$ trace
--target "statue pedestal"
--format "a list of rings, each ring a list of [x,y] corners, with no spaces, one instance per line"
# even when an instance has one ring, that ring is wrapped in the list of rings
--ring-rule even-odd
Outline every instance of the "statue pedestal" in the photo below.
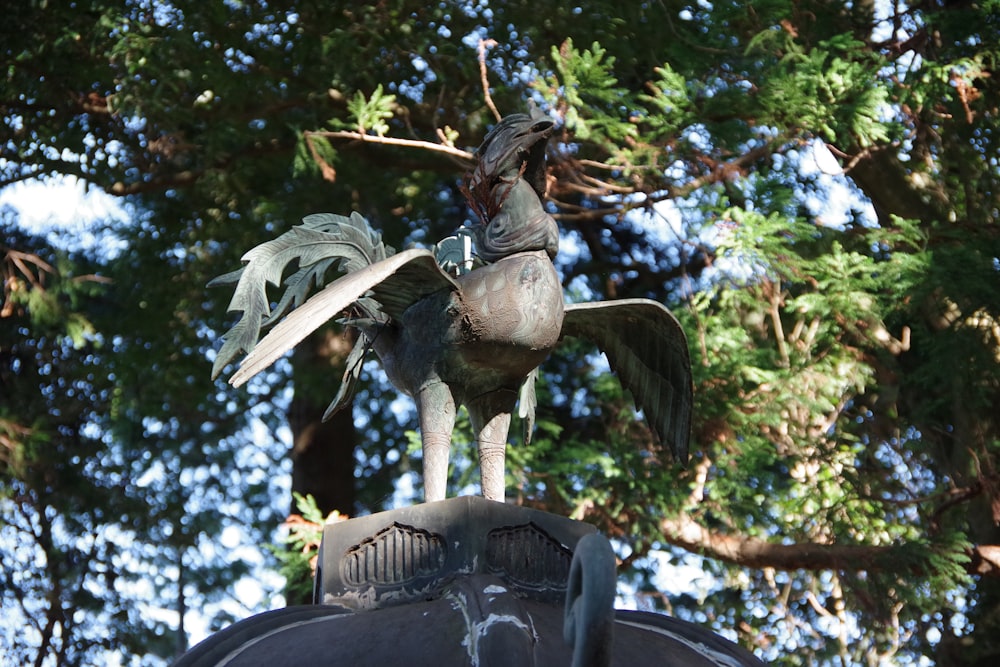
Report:
[[[434,598],[457,578],[478,574],[493,575],[518,597],[562,605],[565,597],[574,550],[581,537],[597,532],[593,526],[536,510],[491,501],[477,496],[465,496],[389,511],[326,526],[320,550],[313,602],[361,611]]]
[[[614,665],[673,667],[761,667],[755,656],[703,628],[659,614],[613,610],[616,584],[615,556],[608,541],[589,525],[539,511],[474,497],[460,497],[376,514],[326,526],[315,580],[315,604],[268,611],[236,623],[195,646],[175,663],[175,667],[254,667],[289,664],[317,667],[370,667],[403,663],[417,667],[471,666],[486,667],[610,667]]]

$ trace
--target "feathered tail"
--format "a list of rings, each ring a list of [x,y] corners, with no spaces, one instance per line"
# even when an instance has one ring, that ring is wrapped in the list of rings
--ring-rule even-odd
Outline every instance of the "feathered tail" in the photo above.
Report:
[[[208,283],[208,287],[236,285],[227,312],[241,312],[240,318],[223,337],[224,342],[213,363],[212,378],[216,378],[228,364],[243,352],[249,353],[255,346],[262,331],[273,325],[290,310],[304,302],[312,289],[324,287],[327,272],[332,268],[342,274],[350,273],[383,260],[394,254],[395,250],[382,242],[381,237],[359,213],[355,212],[349,217],[332,214],[318,214],[305,217],[302,223],[275,239],[256,246],[241,258],[245,265],[237,270],[218,277]],[[363,334],[348,359],[348,369],[342,389],[335,402],[343,402],[349,394],[343,387],[350,383],[347,374],[356,379],[367,344]],[[355,303],[367,318],[378,321],[386,319],[378,302],[368,297],[361,297]],[[272,311],[267,293],[268,283],[279,287],[283,275],[292,264],[298,268],[284,279],[284,292]]]

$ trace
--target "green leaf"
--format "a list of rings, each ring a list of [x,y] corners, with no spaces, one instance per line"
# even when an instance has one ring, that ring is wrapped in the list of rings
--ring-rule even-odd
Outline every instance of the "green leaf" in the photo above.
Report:
[[[366,98],[362,92],[358,91],[348,103],[348,110],[356,124],[358,131],[364,134],[372,131],[379,136],[384,136],[389,130],[389,125],[385,122],[393,117],[396,97],[392,94],[384,94],[382,84],[378,84],[370,97]]]

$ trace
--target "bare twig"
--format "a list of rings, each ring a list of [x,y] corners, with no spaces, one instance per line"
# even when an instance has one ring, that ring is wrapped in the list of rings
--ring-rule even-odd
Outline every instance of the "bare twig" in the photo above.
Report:
[[[634,194],[637,190],[631,186],[621,186],[613,183],[607,182],[581,172],[580,176],[583,181],[590,184],[592,187],[604,190],[605,194],[608,192],[627,195]]]
[[[836,618],[835,615],[824,607],[812,591],[808,591],[806,595],[806,599],[810,606],[821,616],[829,618]]]
[[[453,147],[453,142],[445,135],[444,131],[440,128],[435,127],[435,132],[438,137],[441,141],[441,145],[449,146]]]
[[[501,115],[498,110],[493,101],[490,93],[486,63],[486,49],[497,45],[496,41],[492,39],[485,40],[480,37],[478,45],[478,57],[480,69],[481,83],[483,90],[485,101],[487,105],[493,113],[497,121],[501,120]]]
[[[581,165],[609,171],[619,171],[623,169],[620,165],[614,165],[589,159],[580,159],[576,161]]]
[[[332,183],[336,181],[336,169],[326,161],[319,153],[312,139],[313,133],[305,132],[304,135],[308,149],[313,160],[320,168],[322,178]]]
[[[43,283],[43,273],[56,274],[56,269],[35,254],[21,252],[10,248],[6,253],[6,258],[14,264],[20,271],[25,278],[36,288],[43,288],[42,281]],[[34,264],[40,271],[37,275],[29,268],[26,263]]]
[[[315,136],[336,139],[347,139],[370,143],[399,146],[443,153],[471,163],[474,159],[474,155],[470,152],[446,145],[425,141],[363,134],[355,131],[306,131],[305,136]]]
[[[626,190],[623,188],[616,188],[615,186],[598,181],[598,185],[594,187],[566,181],[560,184],[560,189],[565,191],[576,192],[587,196],[598,197],[605,197],[617,191]],[[635,191],[628,188],[625,193],[630,194]]]
[[[95,274],[82,274],[84,275],[74,276],[69,280],[74,283],[89,282],[93,282],[101,284],[113,284],[113,279]]]

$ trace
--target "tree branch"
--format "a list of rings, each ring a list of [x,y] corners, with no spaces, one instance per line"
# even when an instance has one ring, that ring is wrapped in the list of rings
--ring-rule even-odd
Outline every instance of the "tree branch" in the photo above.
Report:
[[[478,58],[480,70],[481,82],[484,94],[485,102],[492,112],[496,120],[500,121],[502,116],[495,105],[493,101],[489,90],[488,75],[486,63],[486,49],[497,45],[496,41],[492,39],[486,40],[480,38],[478,44]]]
[[[202,170],[186,170],[163,178],[146,181],[137,181],[126,183],[120,181],[113,183],[107,191],[111,194],[117,196],[126,196],[152,192],[158,192],[172,188],[189,186],[198,180],[206,172]]]
[[[784,570],[827,570],[861,572],[871,572],[889,569],[901,561],[892,555],[901,548],[893,545],[829,544],[807,543],[787,544],[775,543],[745,535],[719,533],[708,530],[685,515],[664,519],[659,522],[664,541],[691,552],[744,567]],[[970,561],[965,568],[971,574],[993,577],[1000,576],[1000,545],[977,545],[969,552]],[[927,575],[917,567],[914,576]]]
[[[414,140],[365,134],[354,131],[307,131],[303,133],[305,137],[314,136],[336,139],[350,139],[362,142],[415,148],[443,153],[467,162],[471,165],[474,160],[474,154],[448,145],[419,140]]]

